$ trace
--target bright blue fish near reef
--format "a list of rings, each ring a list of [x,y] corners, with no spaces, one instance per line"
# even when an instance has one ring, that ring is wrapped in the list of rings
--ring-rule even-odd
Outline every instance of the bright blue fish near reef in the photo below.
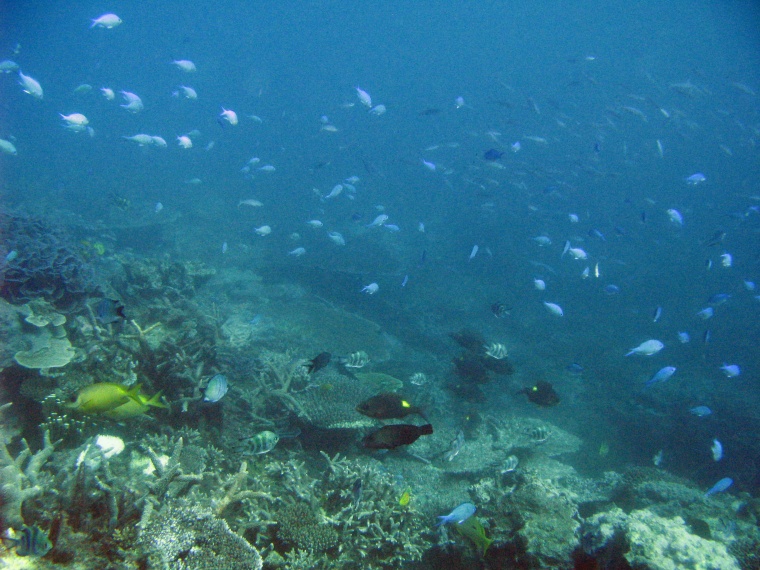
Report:
[[[668,380],[676,371],[676,367],[668,366],[664,367],[654,374],[651,379],[646,382],[646,387],[649,387],[657,383],[663,382]]]
[[[204,401],[214,403],[219,401],[228,391],[228,384],[227,377],[222,374],[217,374],[211,378],[205,390],[204,397]]]
[[[19,531],[16,531],[16,537],[2,537],[15,545],[17,556],[26,556],[41,557],[48,553],[53,547],[53,546],[47,534],[35,525],[31,526],[23,525]]]
[[[712,410],[706,406],[697,406],[690,409],[689,412],[694,415],[698,417],[704,417],[712,414]]]
[[[439,516],[439,521],[435,526],[445,525],[451,522],[459,524],[466,520],[474,514],[477,508],[471,503],[465,502],[454,509],[449,515],[443,516]]]
[[[712,487],[705,493],[705,498],[722,492],[729,488],[733,484],[733,480],[727,477],[720,480]]]

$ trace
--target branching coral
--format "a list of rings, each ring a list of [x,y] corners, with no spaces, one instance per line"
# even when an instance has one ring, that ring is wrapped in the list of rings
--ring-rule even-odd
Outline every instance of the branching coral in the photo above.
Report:
[[[4,524],[18,529],[25,523],[21,511],[24,501],[41,495],[45,489],[40,480],[40,470],[53,453],[57,442],[52,442],[48,431],[44,435],[44,443],[43,448],[35,453],[32,452],[26,440],[22,440],[24,447],[17,457],[13,459],[4,442],[0,442],[0,516],[0,520]]]

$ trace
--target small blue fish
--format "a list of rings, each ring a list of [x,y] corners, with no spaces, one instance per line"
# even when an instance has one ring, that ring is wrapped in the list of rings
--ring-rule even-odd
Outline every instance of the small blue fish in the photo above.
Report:
[[[454,509],[449,515],[443,516],[439,516],[439,521],[435,526],[445,525],[446,524],[452,522],[459,524],[466,520],[474,514],[477,508],[471,503],[465,502]]]
[[[727,301],[731,296],[730,294],[718,293],[711,296],[708,300],[708,304],[715,306],[721,305]]]
[[[408,274],[407,276],[406,274],[402,282],[401,287],[405,287],[407,285],[409,278]]]
[[[714,314],[714,309],[711,307],[707,307],[697,312],[696,315],[703,320],[706,320],[711,318]]]
[[[662,315],[662,307],[658,306],[655,311],[653,317],[653,322],[655,322],[655,323],[659,321]]]
[[[17,531],[18,538],[1,537],[15,544],[17,556],[23,556],[44,557],[53,547],[53,546],[47,534],[35,525],[31,526],[23,525],[19,531]]]
[[[570,363],[566,368],[567,371],[571,374],[576,375],[580,375],[583,373],[584,369],[580,364],[574,363]]]
[[[595,237],[599,239],[604,242],[606,239],[604,235],[600,230],[596,229],[590,229],[588,233],[590,237]]]
[[[218,402],[228,391],[228,384],[227,377],[222,374],[217,374],[211,378],[205,390],[204,401],[214,403]]]
[[[616,285],[612,284],[609,284],[604,287],[604,292],[608,294],[609,295],[614,295],[619,293],[620,292],[620,288]]]
[[[690,409],[689,412],[694,415],[698,417],[704,417],[712,414],[712,410],[706,406],[697,406]]]
[[[650,387],[654,384],[666,381],[676,372],[676,367],[668,366],[664,367],[654,374],[651,379],[646,382],[646,387]]]
[[[728,378],[732,378],[741,375],[741,370],[738,365],[734,364],[729,365],[724,363],[720,368]]]
[[[697,185],[702,183],[707,180],[706,176],[700,172],[698,172],[689,176],[684,180],[689,184],[692,185]]]
[[[722,492],[729,488],[733,483],[733,479],[727,477],[720,480],[704,494],[706,498],[718,493]]]

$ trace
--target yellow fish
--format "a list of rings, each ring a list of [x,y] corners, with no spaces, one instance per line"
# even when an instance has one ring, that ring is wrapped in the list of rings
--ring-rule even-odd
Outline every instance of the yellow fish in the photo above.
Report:
[[[474,515],[459,523],[452,524],[461,535],[470,539],[475,544],[478,549],[482,549],[482,555],[485,556],[487,550],[494,541],[486,537],[484,528],[480,521]]]
[[[144,405],[139,396],[141,384],[129,387],[116,383],[96,383],[82,389],[65,405],[69,408],[74,409],[87,414],[100,414],[114,409],[126,403],[131,400],[142,406]]]
[[[140,403],[131,398],[124,403],[114,408],[104,412],[102,415],[114,420],[123,420],[147,413],[150,407],[168,408],[169,406],[160,401],[162,392],[160,391],[151,397],[141,393],[137,395]]]
[[[411,499],[411,493],[409,489],[408,489],[404,491],[399,500],[399,505],[403,507],[407,506],[409,503]]]

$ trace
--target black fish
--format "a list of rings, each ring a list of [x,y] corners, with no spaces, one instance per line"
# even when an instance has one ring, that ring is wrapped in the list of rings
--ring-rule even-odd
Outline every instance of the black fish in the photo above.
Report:
[[[498,318],[503,318],[508,315],[509,315],[511,308],[506,305],[505,303],[501,302],[497,302],[491,305],[491,310],[494,315]]]
[[[95,312],[98,320],[105,324],[110,324],[118,322],[121,320],[126,320],[127,318],[124,312],[125,306],[118,300],[105,298],[98,303],[95,308]]]
[[[355,407],[356,411],[366,416],[377,419],[400,419],[412,414],[417,414],[426,419],[424,413],[417,407],[412,405],[401,396],[395,393],[381,393],[362,402]]]
[[[529,400],[530,401],[540,406],[547,407],[557,405],[560,401],[559,395],[554,390],[550,383],[540,380],[534,386],[520,390],[517,394],[526,394]]]
[[[331,359],[331,353],[327,352],[322,352],[302,366],[307,366],[309,374],[316,372],[321,369],[325,367],[330,363]]]
[[[352,507],[355,511],[357,509],[361,501],[363,492],[363,483],[361,478],[357,478],[354,483],[352,490]]]
[[[369,434],[362,441],[363,446],[370,449],[394,449],[400,446],[414,443],[417,439],[423,435],[429,435],[433,433],[433,427],[429,424],[419,426],[408,424],[394,424],[385,426],[376,431]]]
[[[726,232],[722,230],[718,230],[708,239],[702,244],[706,247],[710,247],[719,244],[723,242],[726,236]]]
[[[488,161],[495,161],[500,159],[505,153],[492,148],[484,152],[483,158]]]

